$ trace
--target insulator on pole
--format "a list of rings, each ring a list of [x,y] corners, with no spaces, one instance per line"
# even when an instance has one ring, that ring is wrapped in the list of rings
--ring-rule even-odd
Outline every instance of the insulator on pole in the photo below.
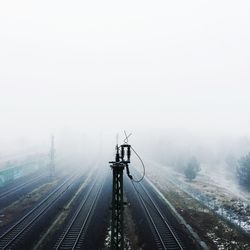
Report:
[[[113,175],[112,201],[112,212],[111,235],[111,249],[116,250],[124,250],[124,229],[123,214],[124,210],[123,191],[123,171],[125,167],[129,178],[133,178],[132,177],[129,172],[128,164],[130,163],[130,156],[131,152],[130,147],[131,146],[126,143],[118,147],[118,144],[116,147],[116,152],[115,161],[110,162]]]

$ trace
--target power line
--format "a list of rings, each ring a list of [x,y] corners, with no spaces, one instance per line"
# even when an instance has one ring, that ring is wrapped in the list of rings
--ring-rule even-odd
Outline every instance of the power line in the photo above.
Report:
[[[131,145],[132,152],[133,151],[140,161],[142,165],[143,169],[143,173],[141,178],[137,180],[136,180],[132,178],[131,181],[138,183],[142,181],[144,178],[146,173],[145,166],[143,161],[139,155]]]

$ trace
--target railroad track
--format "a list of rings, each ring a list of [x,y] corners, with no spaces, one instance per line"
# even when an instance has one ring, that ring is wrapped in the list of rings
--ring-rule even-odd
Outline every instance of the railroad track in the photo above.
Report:
[[[178,237],[171,227],[166,217],[163,212],[159,207],[154,199],[150,193],[144,186],[142,183],[138,183],[140,184],[133,184],[133,187],[136,193],[142,207],[144,209],[151,227],[158,250],[159,249],[178,250],[182,250],[184,249]]]
[[[89,223],[94,213],[95,207],[103,187],[104,177],[101,181],[98,177],[94,182],[88,189],[86,194],[77,209],[68,225],[65,229],[61,236],[60,236],[53,249],[57,250],[60,249],[84,249],[84,240],[86,231]]]
[[[36,224],[36,223],[49,209],[66,191],[75,181],[76,177],[75,173],[68,178],[54,190],[45,198],[31,210],[0,236],[0,248],[1,250],[8,249],[13,249],[17,244],[25,235],[25,234],[31,230],[32,226]]]
[[[3,199],[7,198],[9,196],[14,194],[28,186],[40,180],[47,175],[43,174],[42,174],[38,176],[21,184],[16,186],[9,189],[4,192],[0,193],[0,202]]]

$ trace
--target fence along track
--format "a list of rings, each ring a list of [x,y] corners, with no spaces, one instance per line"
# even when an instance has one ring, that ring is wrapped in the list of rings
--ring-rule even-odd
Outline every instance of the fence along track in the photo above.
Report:
[[[80,204],[77,210],[65,231],[63,233],[60,237],[58,242],[55,245],[53,249],[80,249],[84,243],[83,241],[84,239],[84,231],[86,231],[87,225],[90,220],[92,215],[99,196],[101,192],[103,185],[103,179],[101,180],[101,184],[98,183],[98,178],[96,178],[96,179],[92,185],[89,189],[85,197]],[[100,178],[99,181],[100,183]]]
[[[40,217],[43,214],[53,205],[70,186],[74,183],[75,179],[75,173],[68,178],[58,187],[53,191],[44,199],[29,212],[25,215],[19,220],[16,223],[0,236],[0,249],[11,249],[11,246],[15,244],[17,242],[16,241],[20,240],[23,236],[32,226]]]
[[[151,224],[152,228],[154,232],[154,236],[158,249],[177,250],[183,250],[183,248],[175,233],[171,228],[171,227],[167,221],[166,217],[163,215],[156,203],[143,185],[143,184],[139,183],[140,188],[146,196],[144,196],[141,191],[140,193],[134,185],[133,186],[136,192],[140,202],[146,213],[148,217],[148,219]]]

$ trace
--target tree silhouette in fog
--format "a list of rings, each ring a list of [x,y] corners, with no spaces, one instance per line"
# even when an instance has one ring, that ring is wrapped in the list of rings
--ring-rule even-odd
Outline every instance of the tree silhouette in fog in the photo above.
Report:
[[[194,157],[192,157],[189,161],[186,168],[184,172],[186,177],[189,181],[191,181],[196,178],[197,174],[200,170],[200,164],[196,158]]]
[[[245,156],[241,157],[239,161],[238,162],[237,170],[237,174],[239,181],[240,185],[241,185],[249,190],[250,190],[250,152]]]

